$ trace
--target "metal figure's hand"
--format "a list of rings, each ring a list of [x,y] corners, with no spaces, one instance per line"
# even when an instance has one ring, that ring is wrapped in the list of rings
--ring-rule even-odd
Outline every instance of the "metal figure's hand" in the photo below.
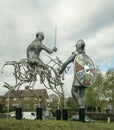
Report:
[[[55,46],[53,49],[56,53],[57,49]]]
[[[62,74],[62,70],[61,71],[60,69],[59,74]]]

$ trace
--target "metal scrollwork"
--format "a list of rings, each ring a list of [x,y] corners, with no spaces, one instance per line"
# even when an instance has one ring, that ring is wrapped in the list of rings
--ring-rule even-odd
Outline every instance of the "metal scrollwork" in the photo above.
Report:
[[[49,70],[47,70],[41,66],[37,64],[38,65],[31,63],[33,62],[29,59],[22,59],[19,61],[8,61],[4,64],[2,68],[2,72],[4,72],[4,67],[8,65],[12,66],[14,69],[13,76],[14,74],[15,80],[15,84],[13,85],[11,85],[6,82],[4,82],[4,87],[8,88],[15,96],[18,100],[18,105],[19,103],[19,90],[22,85],[23,87],[24,85],[25,89],[29,89],[34,95],[35,97],[39,99],[38,95],[36,94],[34,90],[34,85],[35,87],[36,81],[40,80],[39,81],[40,83],[44,85],[47,89],[50,89],[58,95],[59,99],[59,105],[60,103],[60,96],[63,95],[64,95],[63,86],[62,80],[64,75],[61,76],[59,73],[60,70],[62,65],[63,64],[61,60],[57,57],[54,59],[53,60],[50,56],[49,58],[50,60],[47,65],[48,69]],[[68,66],[66,69],[67,70],[69,70]],[[50,74],[49,72],[50,70]]]

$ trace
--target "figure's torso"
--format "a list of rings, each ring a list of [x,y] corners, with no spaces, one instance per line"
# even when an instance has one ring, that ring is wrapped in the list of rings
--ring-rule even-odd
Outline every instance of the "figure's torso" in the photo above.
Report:
[[[41,51],[42,51],[43,47],[42,49],[42,44],[39,40],[36,39],[28,46],[27,51],[27,57],[29,58],[33,58],[38,59]]]

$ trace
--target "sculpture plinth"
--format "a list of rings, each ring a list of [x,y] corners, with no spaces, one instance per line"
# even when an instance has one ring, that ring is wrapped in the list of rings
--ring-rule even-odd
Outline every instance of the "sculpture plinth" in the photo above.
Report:
[[[79,108],[79,121],[84,122],[85,122],[85,108]]]
[[[42,120],[42,107],[38,107],[37,109],[36,107],[36,119]]]
[[[61,110],[59,109],[57,110],[56,111],[56,120],[61,120]]]
[[[68,120],[68,110],[64,108],[62,111],[63,120]]]
[[[16,110],[16,119],[22,119],[22,108],[21,107],[17,107]]]

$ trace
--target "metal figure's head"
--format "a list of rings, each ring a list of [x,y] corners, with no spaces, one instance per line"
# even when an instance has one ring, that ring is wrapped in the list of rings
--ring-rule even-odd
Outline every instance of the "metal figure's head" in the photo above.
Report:
[[[84,40],[81,39],[77,41],[76,46],[76,51],[79,53],[85,53],[85,44]]]
[[[42,40],[44,40],[44,33],[40,31],[36,33],[36,38],[40,37],[39,36],[39,35],[42,36]]]

